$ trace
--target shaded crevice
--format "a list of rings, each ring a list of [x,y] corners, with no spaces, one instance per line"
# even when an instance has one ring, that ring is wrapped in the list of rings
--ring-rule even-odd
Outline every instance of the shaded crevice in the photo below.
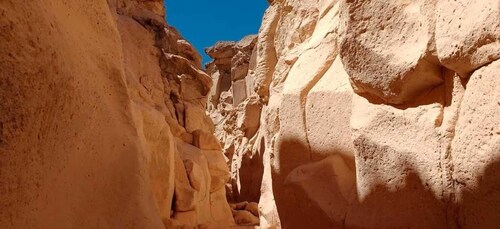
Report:
[[[456,187],[458,182],[454,177],[454,172],[455,168],[454,167],[452,150],[453,144],[454,139],[456,135],[456,129],[458,121],[460,118],[460,113],[462,105],[464,95],[458,100],[457,109],[457,113],[455,119],[453,120],[452,127],[449,138],[449,144],[446,149],[446,153],[445,158],[449,166],[448,171],[452,182],[451,185],[451,193],[450,197],[451,203],[448,203],[448,208],[452,207],[451,212],[453,220],[453,224],[448,226],[454,226],[457,228],[461,228],[459,217],[459,211],[458,201],[456,195],[457,191]],[[464,94],[466,90],[464,86]]]
[[[302,117],[304,125],[305,138],[308,148],[309,156],[309,160],[312,161],[313,160],[312,156],[313,154],[308,134],[307,115],[306,107],[307,105],[307,101],[309,93],[312,89],[321,79],[332,65],[334,60],[330,60],[326,62],[326,67],[325,67],[315,76],[313,78],[306,86],[303,90],[300,95],[301,105]]]
[[[444,103],[441,109],[441,123],[446,116],[445,108],[453,106],[456,103],[455,113],[450,121],[449,126],[445,131],[445,148],[440,162],[441,170],[445,177],[443,181],[443,189],[441,194],[444,198],[446,209],[446,221],[449,228],[461,228],[459,221],[459,207],[458,201],[456,198],[456,188],[457,182],[454,178],[454,169],[452,149],[452,145],[455,137],[455,133],[463,99],[466,89],[464,82],[460,79],[456,73],[443,67],[444,83]],[[463,91],[457,95],[452,94],[457,90],[458,87],[463,87]],[[454,96],[461,96],[455,101],[453,101]],[[461,83],[461,86],[457,86],[456,83]]]

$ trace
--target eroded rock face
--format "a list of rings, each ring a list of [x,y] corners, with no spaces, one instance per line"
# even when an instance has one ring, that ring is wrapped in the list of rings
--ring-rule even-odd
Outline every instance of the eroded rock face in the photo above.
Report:
[[[243,167],[250,166],[242,164],[244,156],[247,158],[260,157],[252,153],[248,146],[253,145],[248,141],[255,136],[260,124],[261,103],[256,97],[248,98],[252,91],[248,87],[251,82],[251,75],[253,70],[249,70],[250,66],[255,67],[255,60],[256,55],[254,48],[257,41],[257,36],[252,35],[244,37],[241,41],[235,42],[219,42],[212,47],[206,49],[206,53],[214,59],[212,62],[207,65],[207,73],[211,75],[214,84],[218,84],[212,90],[209,96],[208,110],[214,122],[217,123],[215,132],[218,139],[222,144],[223,151],[226,157],[228,167],[232,168],[231,180],[228,185],[228,196],[231,201],[253,201],[258,202],[260,194],[260,187],[262,172],[262,168],[254,170],[254,167],[248,167],[247,172]],[[256,164],[260,159],[256,159]]]
[[[500,180],[498,173],[499,169],[500,139],[500,129],[499,125],[500,109],[499,79],[500,61],[497,60],[473,72],[467,84],[467,89],[463,97],[457,120],[455,135],[451,145],[452,159],[454,167],[452,176],[455,180],[456,200],[460,207],[458,213],[458,224],[465,228],[481,228],[496,227],[495,218],[500,212],[500,208],[496,205],[500,200],[499,188]]]
[[[219,97],[217,109],[208,109],[216,123],[215,130],[231,166],[230,199],[259,201],[260,225],[264,228],[444,228],[463,228],[492,227],[500,210],[496,203],[500,197],[497,185],[500,178],[497,174],[500,151],[500,107],[496,74],[498,70],[498,1],[482,2],[429,0],[415,1],[384,1],[285,0],[271,1],[262,23],[244,81],[248,84],[244,101],[235,91],[241,91],[239,74],[229,93]],[[248,120],[259,125],[255,133],[246,131]],[[220,79],[220,72],[208,71],[213,79]],[[226,69],[237,67],[233,61]],[[260,189],[260,197],[255,195],[256,188]]]
[[[223,188],[230,177],[222,151],[214,139],[214,126],[210,118],[205,115],[205,106],[212,82],[209,76],[201,70],[201,57],[191,45],[164,21],[165,12],[162,0],[52,1],[1,1],[0,6],[0,79],[0,129],[0,228],[131,228],[223,227],[236,225]]]
[[[495,0],[483,1],[479,4],[472,1],[452,1],[441,0],[437,1],[436,12],[436,45],[439,59],[444,66],[455,71],[463,77],[468,77],[475,70],[491,62],[500,58],[500,20],[500,2]]]
[[[387,103],[400,104],[414,99],[420,94],[425,93],[431,88],[442,83],[441,70],[435,60],[434,45],[434,34],[435,20],[434,14],[436,1],[421,0],[417,1],[378,1],[344,1],[341,7],[342,20],[340,44],[344,63],[355,90],[359,94],[369,94]]]
[[[239,225],[277,228],[495,228],[500,214],[500,165],[499,36],[498,1],[460,1],[432,0],[403,1],[359,0],[271,0],[258,35],[246,37],[239,42],[221,42],[206,51],[214,60],[203,72],[199,53],[166,22],[163,1],[156,0],[65,1],[60,0],[20,1],[5,0],[0,6],[0,228],[221,228]]]

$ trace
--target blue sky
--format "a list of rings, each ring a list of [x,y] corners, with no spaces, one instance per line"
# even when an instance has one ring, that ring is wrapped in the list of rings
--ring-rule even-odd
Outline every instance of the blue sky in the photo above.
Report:
[[[211,46],[217,42],[223,40],[236,41],[249,34],[257,34],[265,10],[268,6],[267,0],[171,0],[165,0],[167,12],[167,22],[171,25],[177,28],[184,37],[195,46],[203,57],[203,63],[207,63],[210,59],[204,52],[204,48]]]

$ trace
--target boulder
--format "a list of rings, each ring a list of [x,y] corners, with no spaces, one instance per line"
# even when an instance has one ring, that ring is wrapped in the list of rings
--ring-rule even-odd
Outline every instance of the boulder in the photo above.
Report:
[[[496,228],[496,218],[500,213],[497,203],[500,203],[500,195],[498,191],[500,187],[500,124],[499,120],[500,114],[500,94],[499,87],[500,61],[497,60],[475,71],[470,78],[461,104],[455,129],[455,133],[451,147],[452,157],[454,168],[452,175],[455,180],[456,203],[459,208],[457,223],[463,228]]]
[[[234,218],[237,225],[248,226],[257,226],[259,225],[259,221],[258,217],[257,217],[250,212],[248,211],[243,210],[239,210],[234,213]]]
[[[401,104],[413,100],[419,95],[427,92],[434,87],[442,83],[441,70],[436,58],[433,44],[435,21],[433,17],[436,1],[422,0],[413,1],[355,0],[353,1],[344,1],[341,7],[342,14],[340,32],[340,53],[345,67],[356,93],[392,104]]]
[[[259,215],[258,203],[252,202],[247,204],[246,205],[244,209],[245,210],[252,213],[254,216],[258,217]]]
[[[205,52],[212,58],[215,59],[220,59],[231,58],[235,55],[237,51],[235,47],[236,46],[236,42],[226,41],[220,41],[222,42],[218,42],[213,46],[206,49],[205,48]]]
[[[500,59],[500,19],[500,2],[496,0],[488,0],[479,2],[467,1],[438,0],[436,10],[436,31],[435,35],[437,52],[440,61],[444,66],[457,72],[463,77],[469,77],[473,71],[496,60]]]

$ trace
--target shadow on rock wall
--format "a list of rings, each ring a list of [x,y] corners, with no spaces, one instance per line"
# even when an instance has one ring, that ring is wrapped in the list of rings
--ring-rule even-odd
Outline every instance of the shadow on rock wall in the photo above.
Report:
[[[455,222],[462,228],[499,228],[500,210],[500,158],[497,158],[496,160],[488,165],[481,175],[481,171],[469,171],[472,173],[478,172],[478,183],[476,187],[469,187],[465,184],[457,183],[455,185],[455,190],[461,190],[456,199],[457,218]],[[497,144],[495,152],[500,152],[500,144]]]
[[[358,196],[355,171],[349,169],[349,162],[339,156],[334,155],[320,161],[314,162],[304,162],[299,167],[296,163],[294,168],[280,164],[281,171],[273,170],[273,187],[276,204],[281,222],[282,228],[496,228],[500,213],[500,167],[500,158],[488,165],[483,174],[479,175],[479,182],[476,187],[469,187],[454,181],[454,188],[455,192],[451,200],[439,199],[422,180],[416,171],[401,171],[406,177],[402,185],[394,189],[388,187],[382,183],[373,185],[363,197]],[[295,149],[302,149],[307,148],[303,145]],[[473,173],[482,171],[470,171]],[[288,143],[284,140],[283,145]]]
[[[262,181],[264,168],[263,165],[263,159],[261,154],[257,153],[251,157],[246,155],[249,154],[244,155],[244,159],[242,161],[241,169],[239,170],[240,176],[240,182],[245,185],[246,188],[240,191],[240,196],[244,197],[244,199],[240,199],[239,201],[259,202],[260,196],[260,189]]]

